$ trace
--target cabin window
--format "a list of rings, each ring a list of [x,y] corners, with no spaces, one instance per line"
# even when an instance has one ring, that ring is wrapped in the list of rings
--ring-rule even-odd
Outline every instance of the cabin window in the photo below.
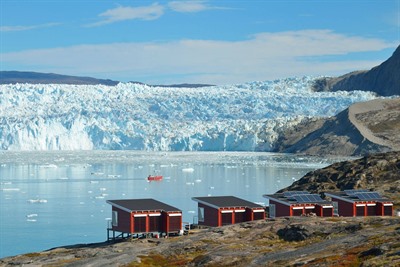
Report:
[[[337,201],[333,201],[332,204],[333,208],[333,212],[334,216],[339,216],[338,202]]]
[[[198,221],[200,222],[204,222],[204,208],[202,207],[198,207]]]
[[[117,211],[113,211],[112,214],[112,226],[118,226],[118,213]]]

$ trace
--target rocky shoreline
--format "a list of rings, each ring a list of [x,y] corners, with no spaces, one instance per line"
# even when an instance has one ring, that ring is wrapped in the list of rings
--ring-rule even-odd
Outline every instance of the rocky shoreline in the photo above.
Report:
[[[27,254],[0,259],[0,266],[362,266],[400,266],[400,217],[339,218],[301,217],[271,219],[255,221],[221,227],[193,231],[188,235],[163,239],[143,239],[127,240],[116,243],[101,243],[55,248],[47,251]]]

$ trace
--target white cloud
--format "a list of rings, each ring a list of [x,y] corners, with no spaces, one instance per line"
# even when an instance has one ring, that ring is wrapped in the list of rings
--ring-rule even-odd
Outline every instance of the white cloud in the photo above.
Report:
[[[20,26],[0,26],[0,32],[7,32],[20,31],[35,30],[33,29],[45,28],[59,25],[59,23],[49,23],[45,24],[33,25],[26,26],[28,25],[23,26],[19,25]]]
[[[142,20],[154,20],[160,18],[164,13],[164,6],[157,3],[155,3],[149,6],[133,7],[126,7],[120,6],[116,8],[107,10],[99,15],[99,17],[103,18],[101,21],[87,25],[88,26],[99,26],[116,22],[127,20],[133,20],[137,19]]]
[[[227,84],[258,80],[267,80],[292,76],[311,75],[334,75],[343,74],[353,70],[368,69],[381,63],[375,60],[351,60],[351,53],[379,51],[389,48],[394,48],[398,45],[377,39],[343,35],[327,30],[304,30],[273,33],[261,33],[253,36],[249,39],[240,41],[196,40],[183,40],[171,42],[127,43],[118,43],[98,45],[84,45],[51,49],[33,50],[1,54],[2,63],[3,67],[12,66],[18,66],[22,70],[31,70],[30,66],[37,66],[35,71],[54,72],[64,74],[92,76],[126,81],[133,80],[151,83],[167,83],[194,82],[220,84]],[[329,56],[329,60],[319,60],[323,56]],[[334,59],[336,55],[340,55],[340,59]]]
[[[207,5],[206,1],[198,0],[191,1],[173,1],[169,2],[166,6],[155,3],[149,6],[132,7],[126,6],[120,6],[106,11],[98,15],[101,19],[100,21],[86,25],[88,27],[93,27],[100,26],[126,20],[133,20],[137,19],[142,20],[154,20],[159,18],[163,15],[165,10],[167,7],[173,11],[183,13],[191,13],[204,11],[210,9],[223,9],[222,7],[218,7],[212,6]]]
[[[179,12],[185,13],[190,12],[200,12],[212,8],[206,4],[205,1],[172,1],[168,3],[168,7],[174,11]]]

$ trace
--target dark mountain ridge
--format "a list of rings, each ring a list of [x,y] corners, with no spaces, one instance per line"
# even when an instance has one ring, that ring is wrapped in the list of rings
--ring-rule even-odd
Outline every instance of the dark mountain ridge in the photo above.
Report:
[[[14,84],[19,83],[42,84],[63,84],[86,85],[91,85],[100,84],[113,86],[118,84],[120,82],[107,79],[98,79],[90,77],[83,77],[63,75],[51,73],[26,72],[16,71],[0,71],[0,84]]]
[[[85,85],[94,85],[101,84],[101,85],[114,86],[121,82],[117,81],[108,79],[100,79],[89,77],[74,76],[64,75],[52,73],[44,73],[24,71],[0,71],[0,84],[14,84],[18,83],[41,84],[62,84]],[[129,81],[132,83],[140,84],[149,86],[160,87],[172,87],[179,88],[183,87],[194,88],[212,86],[214,85],[209,84],[192,84],[188,83],[165,85],[152,85],[136,81]]]
[[[398,46],[391,57],[378,66],[375,67],[368,71],[355,71],[339,77],[327,78],[322,78],[316,81],[313,87],[315,91],[352,91],[357,90],[374,92],[381,96],[387,96],[400,95],[400,46]]]

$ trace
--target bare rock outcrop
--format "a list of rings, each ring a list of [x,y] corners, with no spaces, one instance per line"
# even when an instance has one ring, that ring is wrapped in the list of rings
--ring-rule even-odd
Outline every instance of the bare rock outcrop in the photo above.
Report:
[[[357,156],[381,152],[396,151],[400,150],[400,98],[392,99],[380,99],[354,104],[334,117],[323,120],[311,120],[303,122],[295,128],[281,134],[277,151],[291,153],[302,153],[314,155],[330,155]]]

